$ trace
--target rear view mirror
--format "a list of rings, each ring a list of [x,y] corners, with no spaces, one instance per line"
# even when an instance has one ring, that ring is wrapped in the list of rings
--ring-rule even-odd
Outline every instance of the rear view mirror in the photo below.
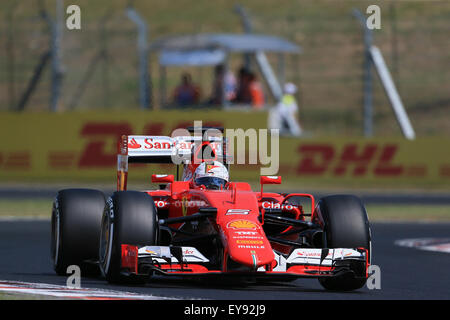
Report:
[[[262,199],[263,195],[263,185],[266,184],[281,184],[281,176],[261,176],[260,179],[261,188],[261,192],[260,196]]]
[[[152,183],[173,183],[174,181],[174,175],[160,174],[153,174],[151,179]]]
[[[261,185],[268,184],[281,184],[281,176],[261,176],[260,179],[260,183]]]

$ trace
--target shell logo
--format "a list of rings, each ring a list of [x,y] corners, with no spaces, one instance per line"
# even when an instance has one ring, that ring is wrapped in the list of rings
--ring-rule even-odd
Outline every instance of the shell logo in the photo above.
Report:
[[[246,220],[235,220],[233,221],[232,221],[227,224],[227,228],[238,229],[249,229],[254,230],[258,228],[258,225],[253,222]]]

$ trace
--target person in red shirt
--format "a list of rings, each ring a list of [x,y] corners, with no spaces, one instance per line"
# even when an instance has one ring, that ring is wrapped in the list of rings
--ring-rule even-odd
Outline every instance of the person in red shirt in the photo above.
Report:
[[[265,103],[265,99],[263,89],[261,84],[253,73],[249,73],[249,88],[251,99],[251,105],[252,105],[254,109],[262,109]]]

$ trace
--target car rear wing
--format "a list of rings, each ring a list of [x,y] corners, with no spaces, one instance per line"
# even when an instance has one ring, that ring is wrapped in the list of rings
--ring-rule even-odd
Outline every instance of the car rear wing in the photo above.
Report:
[[[118,190],[126,190],[128,166],[129,163],[172,163],[176,165],[184,164],[189,162],[196,158],[203,159],[203,146],[209,145],[212,150],[214,155],[214,160],[218,160],[227,163],[226,139],[222,136],[210,136],[206,139],[202,136],[178,136],[174,137],[160,136],[123,135],[120,140],[118,146]]]

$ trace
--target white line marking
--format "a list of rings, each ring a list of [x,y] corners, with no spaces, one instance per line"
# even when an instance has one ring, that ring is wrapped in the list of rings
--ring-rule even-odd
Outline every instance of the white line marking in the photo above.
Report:
[[[406,247],[414,248],[422,250],[432,251],[439,252],[450,253],[450,238],[416,238],[414,239],[405,239],[394,241],[395,245]]]
[[[40,283],[31,283],[15,281],[8,281],[0,280],[0,291],[34,295],[39,295],[57,297],[61,298],[76,299],[101,300],[113,300],[117,299],[124,300],[172,300],[176,298],[172,298],[150,295],[144,295],[135,293],[98,289],[87,288],[75,289],[71,289],[65,286]]]

